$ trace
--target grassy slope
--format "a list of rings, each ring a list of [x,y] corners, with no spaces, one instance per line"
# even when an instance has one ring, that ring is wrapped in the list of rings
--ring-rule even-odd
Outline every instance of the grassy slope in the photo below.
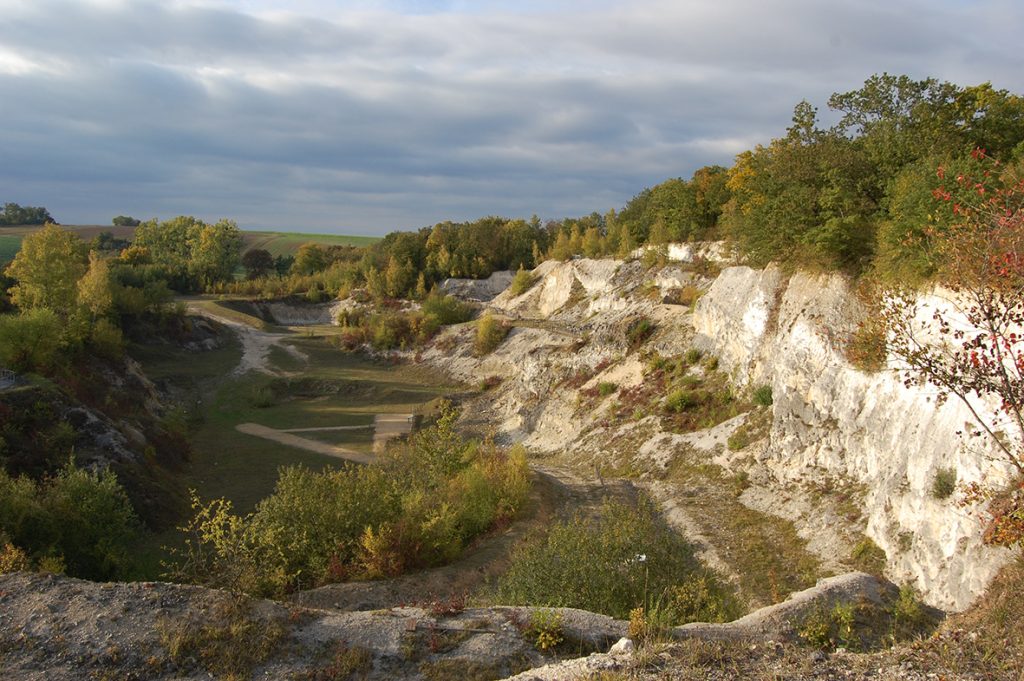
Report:
[[[244,249],[262,248],[268,250],[273,256],[294,254],[301,245],[312,242],[327,246],[335,245],[364,247],[379,241],[378,237],[301,233],[248,231],[243,233],[243,239]]]

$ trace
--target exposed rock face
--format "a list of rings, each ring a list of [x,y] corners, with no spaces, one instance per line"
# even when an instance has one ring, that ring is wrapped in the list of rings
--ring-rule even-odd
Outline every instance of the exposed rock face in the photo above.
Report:
[[[931,491],[938,471],[953,470],[959,483],[1002,484],[1011,471],[984,440],[963,435],[972,414],[955,399],[938,406],[932,389],[906,387],[896,370],[867,374],[850,365],[841,349],[865,311],[842,276],[786,275],[776,268],[727,267],[713,282],[691,315],[684,306],[661,304],[664,292],[688,285],[707,289],[710,281],[679,265],[648,271],[638,262],[577,259],[564,262],[546,262],[536,269],[537,284],[517,297],[506,290],[490,306],[522,322],[499,349],[483,359],[471,356],[467,329],[452,349],[424,352],[424,358],[467,380],[500,375],[504,383],[477,410],[506,441],[520,441],[537,452],[599,452],[611,440],[636,443],[625,448],[663,468],[679,449],[707,450],[720,465],[742,469],[759,483],[740,498],[746,506],[789,518],[829,567],[844,563],[862,531],[887,554],[887,577],[916,586],[929,604],[952,610],[964,609],[984,590],[1010,553],[982,545],[979,514],[958,506],[956,496],[938,500]],[[654,321],[659,331],[643,349],[667,356],[682,354],[692,345],[716,355],[739,387],[772,386],[771,441],[742,453],[755,455],[747,465],[729,454],[723,443],[742,420],[716,426],[715,432],[672,435],[661,431],[654,417],[623,425],[611,435],[598,427],[612,398],[581,414],[576,408],[579,392],[566,383],[577,370],[593,377],[578,389],[591,389],[603,380],[627,388],[642,380],[644,368],[627,350],[621,330],[629,319],[644,316]],[[833,515],[820,512],[821,500],[800,490],[827,480],[857,488],[855,503],[862,517],[836,535]]]
[[[336,323],[336,317],[340,308],[339,301],[332,301],[324,303],[316,303],[268,302],[257,301],[252,304],[258,312],[258,316],[266,321],[285,326],[297,326],[331,324]]]
[[[442,282],[440,288],[442,292],[466,300],[481,302],[489,301],[506,289],[512,283],[513,273],[509,271],[495,271],[487,279],[471,279],[449,278]]]
[[[938,407],[933,389],[906,387],[895,370],[867,374],[852,367],[841,353],[842,342],[862,315],[843,277],[796,274],[788,282],[777,269],[755,270],[739,267],[725,269],[696,307],[693,322],[697,332],[696,345],[716,353],[738,383],[771,385],[774,400],[771,443],[759,460],[780,480],[795,480],[818,470],[863,484],[867,533],[888,555],[887,575],[894,580],[914,582],[930,604],[956,610],[966,608],[984,589],[1008,558],[1010,553],[982,545],[978,517],[957,505],[955,497],[936,499],[930,490],[939,469],[955,469],[958,481],[1000,484],[1011,472],[990,444],[963,434],[973,419],[968,409],[955,398]]]

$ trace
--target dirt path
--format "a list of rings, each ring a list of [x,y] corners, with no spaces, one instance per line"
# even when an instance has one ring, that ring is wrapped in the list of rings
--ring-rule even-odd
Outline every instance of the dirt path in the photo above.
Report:
[[[373,429],[373,441],[375,450],[391,439],[410,434],[413,430],[416,418],[411,414],[376,414],[374,424],[350,426],[338,426],[280,429],[275,429],[255,423],[243,423],[236,426],[236,431],[270,440],[289,446],[362,463],[371,463],[376,457],[343,447],[302,437],[294,433],[343,431]]]
[[[376,457],[353,450],[330,444],[300,437],[289,432],[281,431],[253,423],[243,423],[236,426],[236,431],[270,440],[289,446],[307,450],[333,457],[366,464],[374,461]]]
[[[364,430],[374,428],[374,424],[364,424],[366,425],[346,426],[338,426],[318,427],[302,428],[280,429],[276,432],[287,433],[314,432],[346,431],[353,430]]]
[[[415,418],[413,414],[379,414],[375,416],[373,443],[375,450],[385,444],[392,439],[411,434],[415,424]]]
[[[279,374],[270,367],[269,356],[272,347],[277,346],[300,361],[308,361],[308,356],[292,345],[283,341],[292,337],[291,334],[267,332],[217,314],[191,302],[187,308],[189,313],[210,319],[231,328],[238,336],[242,344],[243,354],[238,366],[233,370],[232,375],[241,375],[249,371],[257,371],[272,375]]]
[[[711,538],[707,536],[697,521],[688,510],[676,502],[680,495],[679,491],[669,484],[661,481],[653,481],[644,485],[645,489],[660,506],[667,523],[696,548],[697,555],[704,564],[716,571],[738,587],[742,583],[740,577],[717,551]]]

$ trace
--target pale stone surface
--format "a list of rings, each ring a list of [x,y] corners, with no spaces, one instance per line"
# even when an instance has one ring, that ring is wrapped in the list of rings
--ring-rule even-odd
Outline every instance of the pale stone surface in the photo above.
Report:
[[[609,649],[608,654],[614,656],[630,655],[634,652],[635,648],[633,641],[628,638],[621,638]]]
[[[843,277],[797,273],[788,278],[779,268],[726,267],[713,283],[699,276],[691,280],[706,292],[691,315],[683,306],[662,304],[652,286],[673,287],[695,274],[678,265],[647,271],[640,262],[578,259],[544,263],[534,271],[538,283],[518,297],[503,292],[490,303],[493,309],[522,321],[500,348],[483,359],[471,356],[471,329],[447,331],[458,343],[422,353],[424,359],[468,382],[495,374],[505,380],[474,407],[474,415],[504,442],[521,442],[537,453],[565,453],[583,465],[634,464],[663,468],[682,451],[700,451],[731,473],[746,472],[753,485],[739,499],[749,507],[791,520],[827,570],[848,566],[852,548],[864,532],[888,554],[887,575],[895,581],[913,583],[931,605],[960,611],[981,594],[1010,554],[982,545],[978,513],[958,506],[955,498],[934,499],[930,490],[939,469],[955,468],[959,482],[1005,482],[1008,469],[982,440],[958,435],[972,419],[968,410],[954,400],[938,407],[932,390],[906,387],[896,371],[866,374],[849,365],[841,348],[864,312]],[[734,454],[724,444],[744,418],[728,421],[708,430],[682,434],[664,432],[657,419],[642,413],[631,423],[601,426],[618,393],[580,409],[582,391],[605,381],[633,387],[643,380],[644,355],[678,356],[694,346],[712,353],[741,390],[769,384],[773,392],[770,438]],[[845,519],[810,487],[828,488],[834,481],[854,487],[857,516]],[[630,319],[652,319],[657,331],[638,354],[628,349],[623,332]],[[922,298],[929,308],[949,304],[947,291]],[[566,384],[577,371],[588,375],[581,387]]]
[[[990,444],[960,434],[972,420],[969,410],[955,399],[937,407],[933,388],[907,388],[896,371],[866,374],[851,366],[842,354],[841,345],[860,317],[859,306],[842,277],[795,274],[787,284],[775,269],[760,271],[739,267],[726,269],[698,304],[693,318],[699,345],[719,355],[739,383],[772,385],[774,399],[771,444],[760,459],[779,480],[797,480],[811,471],[825,471],[864,484],[867,533],[888,555],[887,575],[895,581],[914,583],[931,605],[958,610],[969,606],[1008,559],[1008,552],[983,546],[978,517],[957,506],[955,497],[939,500],[932,497],[931,486],[938,469],[955,468],[958,481],[998,484],[1010,473]]]
[[[488,278],[482,279],[448,278],[441,283],[440,290],[445,293],[466,300],[481,302],[489,301],[506,289],[511,283],[515,273],[508,271],[495,271]]]

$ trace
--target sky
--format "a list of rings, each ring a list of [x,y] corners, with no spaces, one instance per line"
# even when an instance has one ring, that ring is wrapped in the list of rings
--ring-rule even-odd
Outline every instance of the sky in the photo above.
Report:
[[[796,104],[806,98],[829,120],[828,95],[857,88],[873,73],[887,72],[1024,91],[1023,3],[1018,0],[589,0],[352,0],[0,0],[0,201],[45,207],[64,224],[107,224],[114,215],[165,219],[186,213],[210,221],[228,217],[244,228],[371,234],[493,215],[555,219],[620,208],[641,189],[709,164],[731,165],[735,154],[783,134]]]

